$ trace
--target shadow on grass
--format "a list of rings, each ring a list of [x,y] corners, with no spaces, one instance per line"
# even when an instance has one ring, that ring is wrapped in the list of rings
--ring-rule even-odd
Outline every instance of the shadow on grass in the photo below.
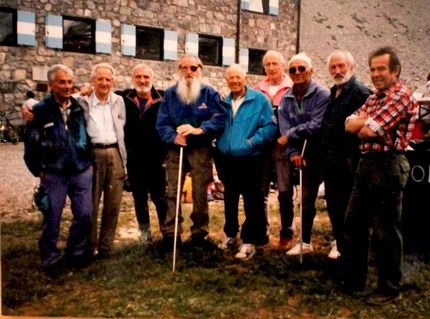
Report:
[[[81,270],[65,269],[55,280],[43,274],[36,240],[23,236],[18,241],[14,234],[22,232],[34,237],[31,232],[37,232],[40,227],[37,223],[30,225],[23,223],[2,224],[2,315],[68,316],[79,317],[140,318],[270,318],[423,318],[428,317],[430,293],[429,282],[430,266],[416,260],[406,263],[403,299],[394,304],[379,308],[368,307],[363,302],[364,295],[344,295],[339,292],[337,283],[340,277],[339,262],[326,259],[326,254],[318,251],[304,256],[302,265],[297,256],[286,256],[284,252],[259,247],[256,256],[247,262],[234,259],[234,252],[222,252],[211,240],[196,248],[189,240],[184,242],[177,255],[176,273],[172,273],[172,253],[164,253],[159,244],[147,250],[136,243],[118,246],[110,259],[93,261],[87,268]],[[368,291],[374,288],[375,274],[371,267]]]

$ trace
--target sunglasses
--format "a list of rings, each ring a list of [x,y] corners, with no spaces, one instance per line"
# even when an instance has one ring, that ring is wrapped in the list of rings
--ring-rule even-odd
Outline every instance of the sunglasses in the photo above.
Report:
[[[180,69],[185,70],[187,70],[189,68],[192,72],[196,72],[198,68],[198,66],[194,66],[186,67],[185,66]]]
[[[289,68],[289,73],[292,74],[296,74],[297,70],[301,73],[305,72],[306,71],[306,67],[304,66],[298,66],[300,67],[295,68],[297,67],[293,67]]]

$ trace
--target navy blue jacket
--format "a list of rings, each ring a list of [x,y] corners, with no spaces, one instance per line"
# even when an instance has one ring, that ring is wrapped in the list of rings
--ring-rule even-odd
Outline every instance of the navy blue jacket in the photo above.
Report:
[[[93,159],[90,140],[86,132],[84,111],[78,104],[75,99],[71,98],[70,113],[65,124],[60,108],[60,105],[54,100],[52,94],[48,98],[34,105],[32,111],[35,117],[33,121],[27,124],[27,138],[25,142],[25,146],[24,159],[27,166],[33,175],[37,177],[43,171],[64,175],[72,175],[85,170],[93,163]]]

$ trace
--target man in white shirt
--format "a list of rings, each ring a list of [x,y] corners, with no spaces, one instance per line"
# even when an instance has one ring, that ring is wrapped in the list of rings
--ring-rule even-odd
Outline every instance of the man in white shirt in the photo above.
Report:
[[[101,259],[108,258],[111,254],[121,203],[123,186],[126,173],[126,151],[124,141],[125,109],[124,101],[122,97],[111,92],[114,82],[115,71],[111,65],[104,63],[94,65],[91,75],[91,83],[94,88],[93,92],[88,96],[83,96],[79,94],[73,95],[85,111],[87,126],[87,132],[91,139],[95,161],[93,187],[93,201],[94,211],[92,219],[92,226],[88,242],[89,254],[94,256],[96,248],[98,252],[97,257]],[[103,206],[99,237],[97,233],[98,210],[102,193],[103,193]]]

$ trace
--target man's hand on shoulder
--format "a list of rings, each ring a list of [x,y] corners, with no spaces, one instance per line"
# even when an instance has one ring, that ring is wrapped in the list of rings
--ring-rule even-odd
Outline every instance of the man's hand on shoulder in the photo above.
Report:
[[[34,119],[34,114],[32,112],[32,106],[28,106],[28,107],[22,109],[22,114],[23,118],[27,124],[33,121]]]

